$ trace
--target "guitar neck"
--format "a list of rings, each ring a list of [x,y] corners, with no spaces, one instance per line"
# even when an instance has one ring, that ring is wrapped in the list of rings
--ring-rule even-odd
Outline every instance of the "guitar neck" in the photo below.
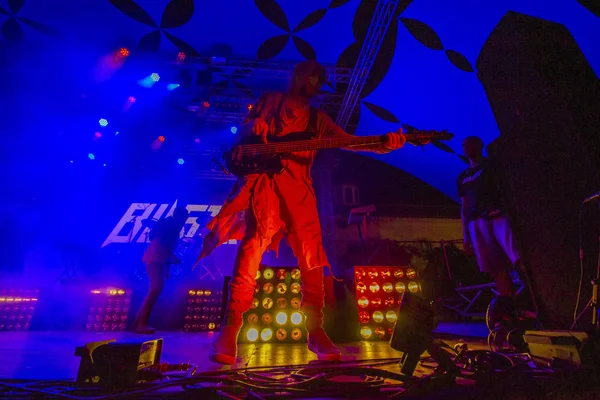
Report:
[[[386,136],[367,136],[365,137],[339,138],[327,139],[307,140],[279,143],[274,143],[258,145],[242,145],[241,147],[256,147],[256,151],[262,154],[272,154],[289,153],[307,151],[314,151],[322,149],[345,148],[358,147],[381,144]]]

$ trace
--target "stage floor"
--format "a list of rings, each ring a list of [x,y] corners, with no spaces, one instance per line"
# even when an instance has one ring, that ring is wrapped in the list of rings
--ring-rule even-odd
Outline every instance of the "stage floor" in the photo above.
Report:
[[[0,378],[27,379],[49,379],[53,380],[72,379],[76,377],[80,359],[74,355],[75,348],[89,342],[114,339],[120,342],[148,340],[158,338],[164,338],[162,360],[171,363],[190,363],[198,366],[198,372],[235,368],[305,364],[316,361],[316,356],[307,349],[306,344],[277,344],[265,343],[240,345],[238,364],[231,367],[210,362],[207,357],[213,334],[205,333],[158,332],[152,335],[138,335],[131,332],[72,332],[68,331],[32,332],[1,332],[0,339]],[[345,361],[399,358],[402,354],[390,348],[387,341],[379,342],[362,341],[354,343],[341,344],[340,347]],[[483,324],[466,324],[440,324],[438,331],[448,338],[447,342],[451,344],[465,339],[479,346],[486,347],[484,339],[488,332]]]

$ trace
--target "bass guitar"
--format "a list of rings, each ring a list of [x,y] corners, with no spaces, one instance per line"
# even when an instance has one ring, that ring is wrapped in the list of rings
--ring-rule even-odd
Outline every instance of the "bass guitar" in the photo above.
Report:
[[[262,142],[261,138],[257,136],[247,136],[223,155],[227,170],[234,175],[241,177],[251,174],[262,173],[278,174],[284,170],[282,161],[290,158],[293,153],[326,149],[359,147],[384,144],[386,140],[386,135],[319,139],[315,139],[315,134],[311,132],[300,132],[277,137],[273,136],[267,136],[267,143]],[[450,140],[454,135],[446,131],[422,131],[414,129],[404,133],[407,143],[415,145],[425,145],[432,142]]]

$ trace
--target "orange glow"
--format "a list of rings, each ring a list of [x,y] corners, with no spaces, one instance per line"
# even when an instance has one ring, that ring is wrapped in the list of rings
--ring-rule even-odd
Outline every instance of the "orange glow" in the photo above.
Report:
[[[253,109],[253,105],[251,104],[250,103],[247,107],[247,108],[249,111]]]
[[[260,270],[257,270],[255,278],[257,280],[260,278],[261,274]]]
[[[382,303],[381,298],[376,298],[371,301],[371,305],[376,306],[374,307],[379,307],[381,304]]]
[[[295,282],[296,283],[292,283],[290,287],[290,291],[294,294],[296,294],[300,293],[301,289],[301,285]]]
[[[291,336],[293,340],[298,340],[302,338],[302,331],[298,328],[293,328],[291,332]]]
[[[301,300],[299,298],[295,297],[291,299],[290,304],[294,309],[298,309],[300,308]]]
[[[211,290],[205,290],[204,293],[205,296],[210,296],[212,294]]]
[[[368,276],[372,279],[373,279],[377,278],[379,274],[378,275],[378,271],[374,269],[372,269],[368,272]]]
[[[276,332],[276,338],[279,340],[285,340],[287,336],[287,332],[285,329],[281,328],[279,328]]]
[[[280,294],[284,294],[287,290],[287,285],[284,283],[279,283],[277,286],[277,292]]]
[[[258,299],[257,298],[253,298],[252,303],[252,304],[251,308],[254,309],[258,308],[259,304],[260,304]]]
[[[367,327],[362,327],[360,330],[361,337],[364,339],[368,339],[372,336],[372,332],[371,328]]]
[[[384,316],[382,312],[380,311],[375,311],[373,314],[373,319],[376,323],[380,323],[384,320]]]
[[[280,280],[284,280],[286,278],[287,272],[285,269],[278,269],[277,274],[278,279]]]
[[[357,290],[361,293],[364,293],[367,289],[366,284],[362,282],[358,282],[356,286]]]
[[[216,326],[215,323],[212,322],[208,324],[208,329],[211,330],[215,329]]]
[[[386,333],[385,329],[381,327],[377,327],[375,330],[375,334],[378,338],[382,339],[384,338]]]
[[[391,323],[395,323],[397,320],[397,315],[395,311],[390,311],[387,311],[385,317],[387,321]]]
[[[415,270],[411,268],[406,271],[406,274],[409,279],[415,279],[417,276],[417,274]]]
[[[196,295],[196,291],[194,290],[189,290],[188,294],[191,296],[192,296]]]
[[[263,314],[261,319],[263,324],[265,325],[269,325],[271,324],[273,319],[271,314],[270,313],[267,313]]]
[[[158,137],[158,139],[160,142],[164,142],[165,140],[165,136],[162,136],[162,135]]]
[[[370,319],[370,315],[366,312],[365,311],[361,311],[359,314],[359,319],[360,323],[368,323]]]
[[[401,269],[397,269],[399,270],[394,271],[394,277],[397,279],[402,279],[404,276],[404,271]]]
[[[273,300],[270,298],[264,298],[262,304],[263,308],[268,309],[272,308],[273,304]]]
[[[393,292],[393,287],[392,283],[388,282],[385,282],[383,285],[383,290],[385,293],[389,293]]]
[[[391,275],[391,273],[389,269],[383,269],[381,272],[381,277],[384,278],[389,278]]]
[[[369,288],[372,293],[376,293],[379,292],[380,288],[379,284],[376,282],[372,282],[369,287]]]
[[[272,293],[274,288],[272,283],[265,283],[263,286],[263,292],[267,294],[271,294]]]
[[[408,284],[408,288],[410,292],[415,293],[419,291],[419,287],[418,283],[413,281]]]
[[[365,269],[359,268],[358,267],[355,271],[355,278],[358,280],[364,278],[366,274],[364,270]]]
[[[403,293],[406,289],[406,288],[405,284],[401,282],[397,282],[395,285],[395,290],[399,293]]]
[[[258,315],[255,313],[251,313],[247,318],[248,323],[252,325],[254,325],[258,323]]]
[[[369,300],[365,297],[364,296],[358,299],[358,305],[362,308],[366,308],[369,304]]]
[[[130,54],[129,50],[126,48],[121,48],[119,51],[119,55],[122,57],[128,57]]]
[[[299,280],[301,274],[299,269],[293,269],[291,272],[291,276],[293,280]]]
[[[287,305],[287,300],[284,298],[282,297],[277,299],[277,308],[282,309],[286,307]]]

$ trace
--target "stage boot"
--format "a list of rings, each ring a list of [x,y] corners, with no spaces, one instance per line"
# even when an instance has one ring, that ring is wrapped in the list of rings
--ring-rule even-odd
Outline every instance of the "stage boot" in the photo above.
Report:
[[[307,340],[309,350],[315,353],[320,361],[341,361],[341,355],[340,351],[327,335],[323,328],[324,286],[324,277],[323,268],[319,267],[302,273],[302,301],[301,312],[306,316],[306,327],[308,334]]]
[[[243,313],[239,311],[228,309],[225,316],[220,332],[217,338],[213,341],[209,355],[209,359],[214,362],[230,365],[237,363],[237,342],[239,333],[243,323]]]

